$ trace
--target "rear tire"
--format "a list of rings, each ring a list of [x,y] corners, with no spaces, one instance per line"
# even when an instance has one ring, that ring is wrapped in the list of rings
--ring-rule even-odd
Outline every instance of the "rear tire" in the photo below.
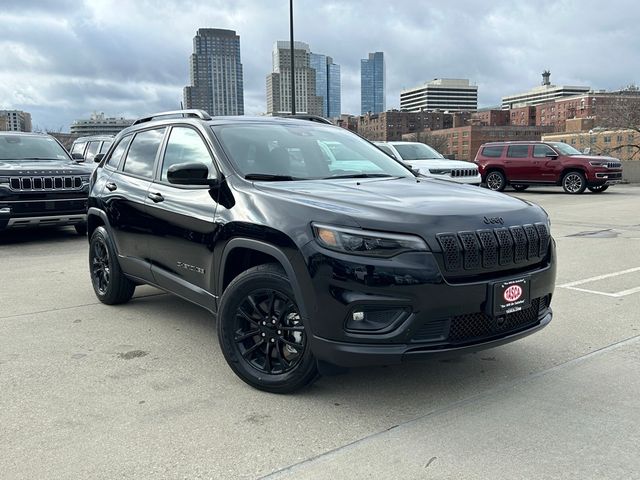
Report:
[[[512,185],[513,189],[518,192],[527,190],[529,187],[529,185],[525,185],[516,184]]]
[[[218,339],[225,358],[232,370],[245,382],[255,388],[274,393],[289,393],[310,385],[319,377],[316,360],[310,349],[309,338],[310,334],[305,327],[289,280],[280,266],[276,264],[264,264],[249,269],[237,276],[224,291],[217,318]]]
[[[598,186],[591,186],[587,188],[593,193],[601,193],[607,190],[609,186],[610,185],[602,185]]]
[[[563,176],[562,183],[563,188],[566,193],[573,194],[579,194],[583,193],[587,186],[585,175],[578,171],[569,171]]]
[[[486,177],[485,182],[488,189],[501,192],[505,189],[506,185],[506,178],[504,174],[498,170],[494,170],[489,172]]]
[[[89,262],[90,274],[94,291],[98,299],[103,303],[111,305],[124,303],[130,300],[134,293],[135,289],[135,284],[124,275],[117,260],[117,255],[107,231],[103,226],[98,226],[91,236],[89,254]]]

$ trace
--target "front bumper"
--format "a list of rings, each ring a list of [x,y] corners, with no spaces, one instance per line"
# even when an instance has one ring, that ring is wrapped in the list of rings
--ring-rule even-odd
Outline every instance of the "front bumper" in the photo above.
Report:
[[[57,202],[47,202],[55,207],[49,211],[38,209],[30,213],[26,213],[14,208],[13,202],[0,202],[0,230],[11,228],[49,226],[59,226],[74,225],[86,222],[86,200],[82,199],[75,201],[64,200],[65,204],[73,206],[73,209],[55,209]]]
[[[484,275],[460,281],[444,278],[433,253],[408,253],[389,259],[362,258],[359,264],[351,257],[318,251],[316,246],[308,245],[317,252],[308,256],[312,281],[307,283],[314,288],[312,307],[308,312],[311,349],[319,360],[343,367],[396,364],[407,360],[438,356],[446,356],[489,348],[513,341],[540,330],[552,320],[550,304],[556,278],[555,245],[551,242],[548,254],[544,261],[524,271]],[[524,276],[530,278],[530,296],[532,303],[528,309],[499,317],[491,316],[492,285],[496,282]],[[385,310],[405,311],[385,328],[368,332],[349,330],[348,323],[354,311],[380,311]]]
[[[468,176],[454,177],[445,174],[441,175],[429,173],[425,173],[421,172],[421,174],[427,177],[440,179],[452,181],[463,184],[480,185],[482,181],[482,178],[480,174],[473,176]]]

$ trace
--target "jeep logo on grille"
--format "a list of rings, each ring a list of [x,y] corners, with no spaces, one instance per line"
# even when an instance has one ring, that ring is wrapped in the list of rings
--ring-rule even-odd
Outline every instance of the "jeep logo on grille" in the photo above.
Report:
[[[501,217],[485,217],[487,216],[483,217],[483,222],[486,224],[504,224],[504,219]]]
[[[523,289],[518,285],[513,285],[505,289],[503,296],[506,302],[514,302],[521,298],[523,293]]]

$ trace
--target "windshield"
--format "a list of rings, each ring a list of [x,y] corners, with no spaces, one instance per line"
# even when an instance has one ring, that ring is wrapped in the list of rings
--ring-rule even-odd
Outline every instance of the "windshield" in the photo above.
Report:
[[[393,145],[404,161],[414,160],[433,159],[442,159],[444,157],[434,149],[425,144],[417,143],[404,143],[406,144],[395,143]]]
[[[234,166],[245,177],[263,180],[297,180],[357,177],[413,177],[412,172],[371,144],[354,134],[342,129],[309,122],[306,124],[269,124],[265,123],[212,126],[213,130]]]
[[[571,146],[562,142],[549,142],[549,145],[551,145],[563,155],[582,155],[582,153],[578,150]]]
[[[21,160],[30,159],[34,160],[47,159],[54,159],[67,160],[70,158],[65,151],[53,137],[44,136],[12,135],[0,135],[0,160]]]

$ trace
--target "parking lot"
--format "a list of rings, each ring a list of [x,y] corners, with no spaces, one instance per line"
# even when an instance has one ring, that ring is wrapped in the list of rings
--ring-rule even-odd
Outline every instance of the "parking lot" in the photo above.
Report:
[[[139,287],[132,303],[111,308],[96,301],[87,272],[87,242],[71,228],[0,233],[0,478],[7,479],[48,478],[446,478],[640,478],[640,196],[640,186],[619,185],[602,194],[565,195],[559,188],[536,188],[516,195],[541,204],[549,212],[558,249],[558,279],[553,303],[555,318],[548,328],[515,343],[460,358],[361,370],[322,379],[301,393],[285,396],[262,393],[245,385],[230,371],[218,347],[214,321],[206,311],[150,287]]]

